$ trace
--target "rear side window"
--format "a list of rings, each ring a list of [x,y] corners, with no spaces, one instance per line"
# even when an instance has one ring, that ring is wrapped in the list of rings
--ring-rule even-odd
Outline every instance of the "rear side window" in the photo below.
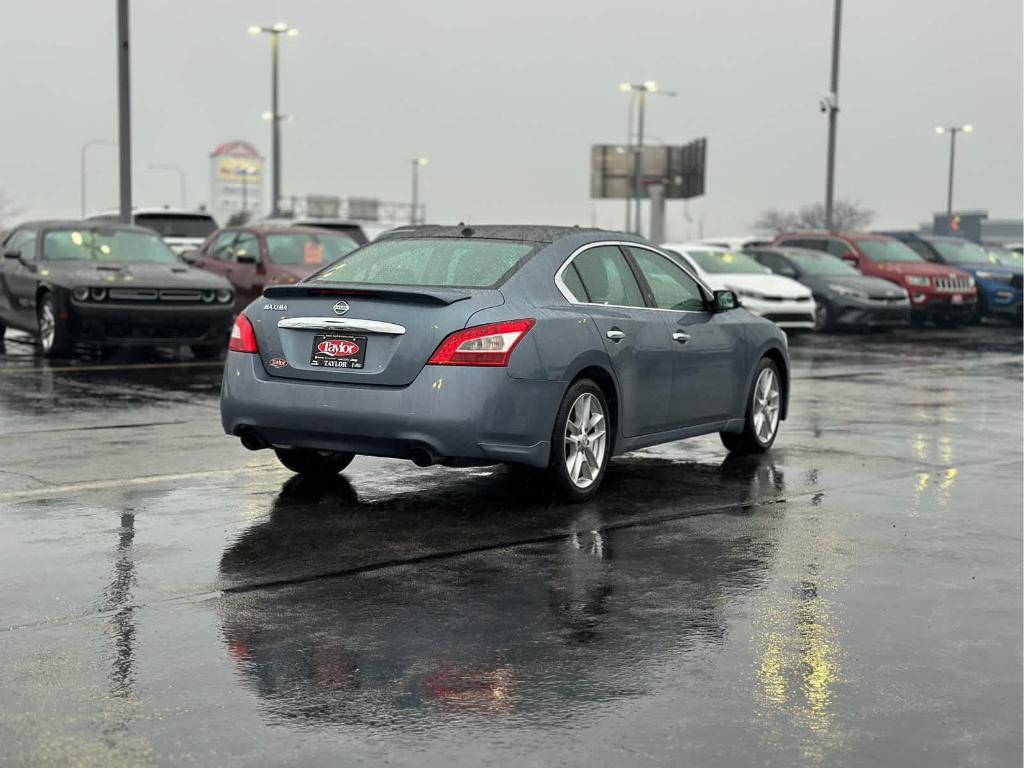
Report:
[[[641,307],[645,306],[639,286],[622,252],[615,246],[598,246],[587,250],[576,257],[573,262],[591,303],[624,306]]]
[[[428,238],[418,239],[410,238],[379,241],[352,252],[310,279],[317,282],[334,282],[462,288],[483,288],[496,287],[537,248],[531,243],[485,240]]]

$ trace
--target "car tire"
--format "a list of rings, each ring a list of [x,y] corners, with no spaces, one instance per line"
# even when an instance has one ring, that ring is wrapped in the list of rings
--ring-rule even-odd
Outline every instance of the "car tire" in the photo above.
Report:
[[[551,485],[562,500],[569,502],[582,502],[595,495],[605,475],[612,444],[608,404],[603,392],[595,382],[589,379],[580,379],[572,384],[565,393],[556,415],[551,441],[551,451],[547,473]]]
[[[69,331],[66,320],[62,320],[54,296],[51,292],[45,291],[39,298],[37,305],[37,324],[39,340],[43,355],[49,358],[57,358],[65,356],[70,352],[72,346]]]
[[[347,467],[355,457],[354,453],[325,451],[303,448],[274,448],[275,453],[281,464],[291,471],[301,476],[320,477],[335,475]]]
[[[215,345],[191,345],[190,348],[194,357],[198,360],[208,360],[213,361],[221,359],[224,355],[225,351],[224,345],[217,344]]]
[[[768,358],[763,358],[755,372],[750,392],[747,396],[743,431],[739,433],[721,432],[720,437],[723,444],[731,454],[753,454],[765,452],[771,447],[778,433],[781,416],[782,392],[782,381],[777,364]]]
[[[977,296],[974,313],[972,315],[969,322],[972,324],[980,324],[987,311],[987,300],[983,291],[979,290]]]
[[[822,300],[818,300],[815,307],[814,326],[814,330],[818,332],[831,332],[835,328],[835,323],[831,309],[826,302]]]

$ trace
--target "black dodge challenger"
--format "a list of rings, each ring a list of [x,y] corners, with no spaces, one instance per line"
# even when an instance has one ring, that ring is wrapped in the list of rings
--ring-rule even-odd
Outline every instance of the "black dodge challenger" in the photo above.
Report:
[[[44,354],[50,357],[70,355],[76,343],[107,347],[189,344],[197,357],[215,357],[225,348],[233,317],[233,294],[230,284],[222,277],[187,265],[152,231],[136,226],[78,221],[36,221],[16,226],[3,237],[0,264],[0,340],[8,325],[37,335]]]

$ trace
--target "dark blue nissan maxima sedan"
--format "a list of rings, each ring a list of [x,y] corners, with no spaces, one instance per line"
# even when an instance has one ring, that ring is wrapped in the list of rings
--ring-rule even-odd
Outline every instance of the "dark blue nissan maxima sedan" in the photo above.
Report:
[[[590,498],[600,486],[610,455],[717,431],[731,452],[761,452],[771,447],[788,407],[789,361],[785,334],[772,323],[743,310],[732,291],[713,291],[662,252],[633,235],[563,226],[408,227],[391,232],[294,285],[269,288],[236,319],[225,368],[221,407],[223,428],[250,449],[272,448],[286,468],[302,474],[337,473],[358,454],[410,459],[420,466],[508,463],[544,470],[561,496],[569,501]]]

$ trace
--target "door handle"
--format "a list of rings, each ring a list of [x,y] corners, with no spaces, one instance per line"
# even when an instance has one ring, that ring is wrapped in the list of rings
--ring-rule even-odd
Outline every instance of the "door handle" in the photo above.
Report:
[[[625,332],[617,328],[610,329],[606,333],[606,337],[611,340],[615,341],[619,341],[626,336]]]
[[[682,331],[677,331],[672,334],[673,340],[681,344],[687,343],[692,337],[687,333]]]

